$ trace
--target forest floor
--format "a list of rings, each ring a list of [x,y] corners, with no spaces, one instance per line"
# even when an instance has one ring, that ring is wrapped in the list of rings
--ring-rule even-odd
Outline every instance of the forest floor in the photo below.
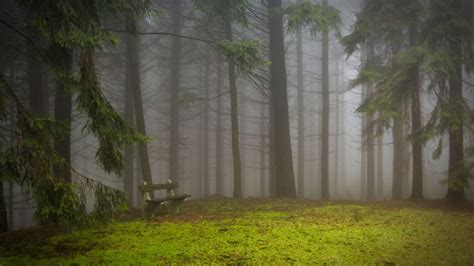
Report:
[[[110,263],[115,264],[167,264],[171,263],[186,264],[285,264],[289,263],[304,264],[324,263],[342,264],[461,265],[474,265],[474,206],[468,203],[451,205],[443,201],[395,202],[379,202],[363,204],[348,202],[327,202],[304,200],[249,199],[237,200],[221,198],[186,201],[179,215],[163,216],[150,220],[141,220],[139,211],[132,211],[120,219],[103,226],[66,231],[58,228],[40,227],[0,235],[0,265],[53,264],[85,264],[90,265]]]

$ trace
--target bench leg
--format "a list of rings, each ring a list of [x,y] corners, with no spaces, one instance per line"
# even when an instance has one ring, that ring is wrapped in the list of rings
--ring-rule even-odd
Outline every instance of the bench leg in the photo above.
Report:
[[[177,200],[170,200],[167,205],[167,210],[169,214],[177,214],[179,213],[179,209],[180,205],[184,202],[184,199],[179,199]]]
[[[144,203],[142,210],[142,214],[143,218],[147,218],[145,219],[152,218],[154,215],[154,205],[149,203]]]

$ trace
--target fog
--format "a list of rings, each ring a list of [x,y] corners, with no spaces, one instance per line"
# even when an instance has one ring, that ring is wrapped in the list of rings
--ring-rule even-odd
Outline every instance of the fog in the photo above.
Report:
[[[273,141],[272,101],[271,62],[264,63],[245,71],[236,70],[236,93],[238,133],[241,167],[241,191],[236,195],[234,173],[236,165],[233,149],[231,95],[229,84],[229,66],[226,56],[216,49],[216,43],[227,37],[224,25],[203,19],[203,12],[194,6],[194,1],[182,0],[176,10],[176,2],[169,0],[151,1],[151,10],[159,10],[159,15],[147,15],[136,21],[135,33],[132,38],[126,28],[112,19],[104,20],[102,26],[116,36],[118,41],[116,45],[103,45],[93,53],[98,77],[104,96],[118,113],[136,129],[150,138],[147,144],[132,144],[123,146],[124,170],[121,175],[106,172],[97,159],[98,139],[84,129],[88,120],[84,113],[72,104],[70,147],[71,178],[73,183],[83,183],[83,176],[126,193],[132,207],[141,208],[142,195],[138,188],[150,170],[152,184],[164,183],[169,179],[179,183],[179,192],[192,195],[190,200],[211,197],[236,197],[249,198],[286,197],[288,194],[278,194],[274,156],[283,145]],[[367,85],[353,85],[367,55],[359,49],[349,56],[337,35],[330,31],[328,46],[329,119],[328,162],[329,201],[344,201],[391,200],[394,170],[392,127],[387,127],[382,136],[375,136],[371,143],[367,137],[367,114],[356,111],[367,95]],[[322,33],[312,34],[310,27],[302,27],[300,40],[297,32],[289,30],[285,18],[283,27],[291,156],[296,198],[325,200],[322,191],[323,55]],[[20,99],[28,103],[29,70],[28,54],[20,53],[29,47],[14,30],[2,23],[1,28],[2,57],[0,70],[6,81],[14,85]],[[445,197],[449,187],[442,182],[447,178],[449,159],[448,135],[444,135],[440,157],[433,160],[433,153],[437,149],[438,138],[429,139],[422,147],[423,195],[424,199],[440,199]],[[21,186],[21,182],[10,182],[4,179],[3,192],[10,230],[31,227],[36,206],[29,189]],[[267,7],[260,1],[250,1],[252,7],[247,10],[248,26],[232,24],[232,38],[237,41],[255,39],[259,41],[259,52],[265,61],[270,61],[269,27]],[[403,124],[402,199],[410,198],[412,191],[412,149],[409,137],[411,130],[410,105],[406,105]],[[349,0],[328,0],[328,4],[341,12],[340,36],[344,37],[351,33],[364,1]],[[55,81],[51,69],[42,61],[45,112],[51,116],[55,115]],[[426,82],[421,82],[421,125],[426,124],[437,103],[438,97],[430,91]],[[2,1],[2,19],[19,28],[18,18],[23,14],[12,1]],[[473,107],[472,77],[463,72],[464,85],[463,92],[469,107]],[[375,199],[367,199],[367,168],[373,163]],[[93,211],[95,194],[89,190],[86,194],[87,210]],[[73,72],[78,76],[80,55],[78,51],[73,51]],[[474,145],[473,134],[466,130],[463,141],[466,147]],[[1,128],[11,127],[15,122],[15,118],[2,120]],[[466,199],[474,200],[474,189],[465,187]],[[8,146],[14,138],[6,137],[2,139],[2,149]],[[374,152],[372,161],[368,155],[368,148],[371,144]],[[283,6],[294,5],[297,1],[283,1]],[[156,197],[165,196],[165,191],[155,192]],[[384,53],[380,47],[374,52]],[[72,103],[78,99],[72,95]]]

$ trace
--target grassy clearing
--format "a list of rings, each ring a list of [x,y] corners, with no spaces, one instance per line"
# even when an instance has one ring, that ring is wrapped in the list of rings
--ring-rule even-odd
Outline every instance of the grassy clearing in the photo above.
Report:
[[[342,264],[399,264],[403,265],[464,264],[474,264],[474,210],[465,206],[456,210],[448,210],[438,203],[428,202],[413,203],[409,202],[377,203],[362,205],[351,203],[326,203],[296,200],[268,200],[250,199],[244,200],[210,199],[187,202],[179,215],[162,217],[147,221],[138,219],[133,215],[101,227],[62,232],[58,229],[40,228],[0,235],[0,265],[49,264],[158,264],[173,263],[186,264],[231,263],[266,264],[283,263],[310,264],[319,263]]]

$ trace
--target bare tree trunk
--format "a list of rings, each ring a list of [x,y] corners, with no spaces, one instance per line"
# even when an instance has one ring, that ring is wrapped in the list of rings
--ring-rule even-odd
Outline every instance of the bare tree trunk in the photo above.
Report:
[[[0,232],[7,232],[8,230],[8,219],[5,201],[4,190],[4,182],[0,180]],[[9,214],[12,215],[12,213]]]
[[[229,79],[229,83],[231,106],[232,144],[233,163],[234,175],[234,182],[233,195],[236,199],[242,197],[242,171],[240,150],[239,135],[238,109],[237,94],[236,79],[235,66],[233,62],[229,61],[228,64]],[[225,32],[227,41],[232,41],[232,31],[231,18],[226,18],[225,25],[226,30]]]
[[[179,104],[180,90],[181,48],[181,38],[173,37],[171,50],[171,77],[170,92],[171,100],[170,98],[169,137],[169,177],[173,180],[177,180],[179,175],[178,171],[179,167],[179,160],[178,156],[179,148]],[[174,0],[172,4],[173,16],[173,21],[172,30],[173,34],[180,35],[181,19],[181,0]]]
[[[265,164],[266,158],[266,150],[267,144],[265,134],[266,134],[265,127],[266,123],[265,118],[265,104],[261,102],[260,107],[260,194],[261,198],[266,196],[265,176],[266,162]]]
[[[55,97],[55,120],[65,122],[68,128],[62,140],[57,140],[54,144],[56,152],[65,160],[66,165],[55,167],[55,175],[62,178],[67,182],[71,182],[71,173],[70,169],[71,157],[71,126],[72,102],[71,95],[64,86],[63,82],[60,81],[56,82]],[[69,49],[57,47],[55,47],[55,51],[58,65],[63,69],[70,71],[72,71],[72,53]]]
[[[274,125],[273,120],[274,122],[273,108],[271,104],[270,103],[269,110],[269,122],[268,120],[269,126],[269,150],[268,154],[269,166],[269,174],[268,178],[269,190],[269,194],[271,198],[275,198],[276,197],[277,185],[277,181],[275,159],[275,146],[274,129]]]
[[[218,95],[216,99],[217,103],[216,124],[216,193],[222,195],[224,194],[224,182],[223,163],[224,159],[223,158],[224,155],[223,150],[223,138],[222,115],[223,110],[222,97],[222,91],[223,81],[222,64],[219,62],[217,62],[217,95]]]
[[[134,179],[134,148],[133,144],[125,144],[124,149],[124,191],[127,195],[130,206],[134,206],[135,191],[137,191],[138,184],[135,184]],[[133,92],[132,75],[131,62],[128,60],[132,59],[128,56],[126,57],[125,76],[124,106],[124,118],[130,125],[134,125],[134,110],[133,101],[134,97]],[[128,38],[132,38],[129,35]]]
[[[329,41],[328,32],[322,32],[322,72],[321,76],[322,80],[322,113],[321,136],[321,191],[323,199],[329,199],[329,117],[330,113],[329,96]],[[327,0],[323,0],[323,4],[327,6]]]
[[[384,137],[380,136],[377,139],[377,192],[378,198],[383,200],[384,198],[384,183],[383,162],[384,158],[383,149],[383,138]]]
[[[422,156],[422,143],[418,141],[412,139],[413,164],[412,171],[413,179],[413,183],[412,187],[411,198],[415,199],[419,199],[423,198],[423,179]],[[420,96],[419,79],[418,66],[415,66],[411,73],[412,77],[411,78],[412,85],[411,90],[411,105],[412,133],[417,133],[421,128],[421,103]],[[410,25],[409,30],[410,45],[413,46],[417,45],[418,40],[418,26],[415,22],[415,24]]]
[[[297,38],[296,42],[297,48],[297,90],[298,112],[298,165],[297,169],[298,183],[298,194],[297,192],[299,198],[304,198],[304,166],[305,156],[304,150],[305,136],[304,132],[305,128],[304,121],[304,91],[303,68],[303,48],[302,31],[300,26],[297,31]],[[298,0],[298,3],[301,3],[301,0]]]
[[[138,38],[136,32],[136,27],[134,24],[132,27],[133,32],[130,35],[129,42],[127,46],[127,53],[128,59],[130,63],[130,68],[132,81],[134,106],[135,117],[137,129],[142,134],[146,135],[146,131],[141,92],[141,88],[139,72],[139,57],[137,48],[138,44]],[[148,148],[146,143],[139,143],[138,147],[140,162],[140,167],[142,175],[142,179],[149,184],[152,184],[152,179],[149,159],[148,154]],[[151,193],[152,198],[154,193]]]
[[[340,98],[339,77],[339,56],[336,56],[336,64],[335,71],[336,69],[335,78],[335,88],[336,92],[335,103],[336,108],[335,127],[335,145],[334,149],[335,151],[334,156],[335,160],[334,165],[334,198],[338,199],[339,177],[340,167],[339,163],[340,163],[340,135],[340,103],[339,96]],[[338,53],[338,51],[335,52]]]
[[[339,195],[341,195],[340,191],[341,192],[345,193],[346,183],[346,153],[345,128],[345,109],[344,96],[340,102],[339,100],[339,104],[341,104],[341,111],[340,111],[342,115],[340,123],[341,125],[340,131],[342,132],[341,139],[340,151],[340,155],[339,157],[341,161],[340,174],[338,178],[340,186],[339,192]],[[343,96],[344,95],[342,93],[341,96]]]
[[[393,127],[392,131],[393,139],[393,168],[392,199],[398,200],[402,199],[403,187],[403,169],[404,165],[403,164],[404,148],[403,141],[404,143],[403,124],[403,118],[395,118]],[[400,109],[399,113],[403,112]]]
[[[290,136],[288,106],[287,83],[284,45],[283,24],[283,17],[281,12],[279,11],[282,7],[281,0],[273,0],[269,2],[269,40],[270,60],[272,63],[270,66],[270,72],[271,78],[270,83],[271,87],[273,110],[273,129],[274,133],[275,149],[276,182],[277,180],[276,197],[296,197],[295,182],[294,176]]]
[[[361,118],[361,194],[360,196],[363,201],[367,200],[367,141],[366,143],[367,137],[367,117],[364,113]],[[366,86],[362,86],[361,91],[361,102],[364,102],[367,97],[367,88]]]
[[[209,172],[209,110],[208,106],[210,79],[210,57],[209,55],[205,57],[207,61],[204,70],[204,87],[203,122],[204,130],[203,135],[204,133],[203,144],[203,165],[204,187],[204,191],[203,189],[204,196],[209,196],[209,185],[210,181]]]
[[[400,106],[397,111],[398,116],[393,120],[392,134],[393,142],[393,149],[392,184],[392,199],[397,200],[402,199],[403,191],[403,183],[404,177],[403,170],[404,164],[403,162],[405,154],[404,135],[403,125],[404,121],[403,114],[403,108]],[[400,49],[400,44],[394,40],[391,44],[392,54],[393,57],[399,53]],[[393,66],[395,68],[400,67],[394,63]]]
[[[458,64],[454,72],[449,78],[449,98],[448,102],[450,106],[455,112],[457,124],[456,127],[451,126],[449,130],[449,158],[448,181],[448,192],[446,196],[447,199],[464,199],[465,195],[464,187],[467,185],[466,169],[464,163],[464,131],[463,118],[464,116],[462,106],[463,97],[462,78],[462,65]],[[459,58],[462,58],[462,45],[461,36],[457,39],[451,41],[450,46],[454,51],[457,51]],[[460,8],[460,1],[456,1],[457,8]]]

